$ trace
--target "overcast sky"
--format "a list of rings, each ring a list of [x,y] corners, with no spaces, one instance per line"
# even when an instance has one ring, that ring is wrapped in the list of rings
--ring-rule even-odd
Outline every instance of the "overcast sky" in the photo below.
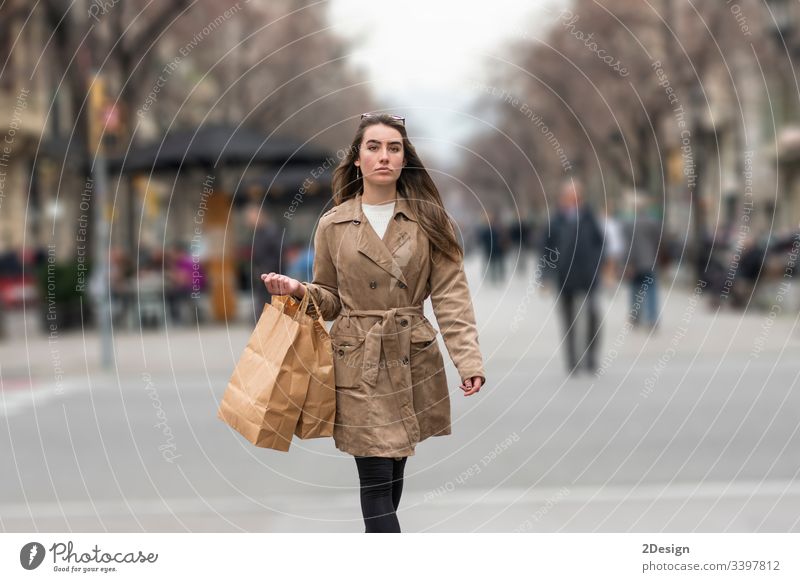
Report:
[[[469,2],[453,0],[406,0],[402,2],[386,3],[369,0],[333,0],[330,9],[331,22],[337,33],[353,43],[352,62],[364,70],[372,82],[373,91],[390,112],[405,115],[410,136],[426,160],[447,164],[455,159],[455,149],[447,143],[460,143],[479,126],[465,117],[469,103],[480,94],[474,87],[475,80],[486,79],[487,66],[503,66],[496,59],[500,49],[507,41],[522,37],[533,39],[541,36],[563,7],[568,5],[567,0],[548,0],[524,1],[500,0]],[[444,144],[437,146],[427,138],[444,139]]]

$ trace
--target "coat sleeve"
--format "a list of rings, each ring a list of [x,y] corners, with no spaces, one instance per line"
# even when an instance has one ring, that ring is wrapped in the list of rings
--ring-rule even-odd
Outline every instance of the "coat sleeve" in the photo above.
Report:
[[[338,281],[336,268],[331,256],[325,228],[321,223],[317,229],[314,240],[313,281],[309,282],[303,281],[306,291],[311,293],[319,306],[321,318],[326,321],[333,321],[341,311],[341,302],[338,290]],[[313,304],[309,303],[308,313],[313,313]]]
[[[462,261],[455,261],[435,249],[431,249],[431,268],[429,282],[432,307],[450,357],[457,369],[462,381],[479,375],[485,384],[486,377],[480,347],[472,301]]]

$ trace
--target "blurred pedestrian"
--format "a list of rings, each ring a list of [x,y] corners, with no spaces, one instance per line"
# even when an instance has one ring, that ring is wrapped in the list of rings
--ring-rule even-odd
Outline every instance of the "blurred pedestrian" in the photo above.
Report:
[[[271,294],[265,289],[259,274],[280,271],[282,250],[281,243],[281,232],[266,210],[255,205],[251,205],[247,211],[247,220],[249,227],[253,229],[253,241],[251,257],[251,274],[252,290],[255,302],[254,309],[254,314],[257,320],[263,310],[264,302],[271,303]]]
[[[310,279],[313,275],[313,261],[314,257],[313,246],[309,245],[297,245],[291,248],[285,257],[286,267],[286,274],[290,277],[301,281]]]
[[[624,260],[625,244],[625,239],[622,224],[611,211],[610,207],[607,207],[603,213],[603,220],[602,222],[604,234],[604,254],[605,258],[603,271],[606,284],[610,287],[615,286],[619,281],[622,274],[622,265]]]
[[[174,325],[182,325],[191,321],[192,316],[189,312],[191,305],[191,297],[193,289],[193,280],[195,273],[194,266],[187,243],[177,243],[167,248],[165,259],[165,292],[170,318]]]
[[[558,210],[551,220],[545,242],[545,248],[550,249],[549,261],[555,271],[555,281],[558,289],[557,303],[561,316],[568,374],[575,372],[582,363],[586,371],[593,373],[597,370],[597,347],[600,331],[597,292],[599,285],[603,255],[603,231],[593,211],[583,200],[583,183],[577,178],[569,178],[562,183],[558,203]]]
[[[531,229],[531,220],[525,217],[517,216],[516,218],[508,221],[507,232],[506,238],[508,242],[512,256],[516,257],[515,268],[512,274],[518,276],[525,276],[528,267],[529,255],[531,251],[530,245]]]
[[[741,244],[741,257],[736,275],[733,282],[731,292],[731,306],[737,308],[746,309],[754,295],[766,254],[766,247],[759,244],[756,236],[750,235],[743,237]]]
[[[659,249],[662,235],[662,221],[656,218],[648,196],[639,193],[633,197],[634,215],[625,223],[625,236],[629,251],[626,266],[626,276],[630,284],[630,304],[629,317],[633,326],[644,325],[651,329],[657,328],[659,310],[657,289]]]
[[[486,217],[485,223],[481,229],[480,234],[480,240],[487,266],[489,281],[494,284],[502,282],[505,278],[505,256],[508,244],[507,231],[495,213],[489,212]]]

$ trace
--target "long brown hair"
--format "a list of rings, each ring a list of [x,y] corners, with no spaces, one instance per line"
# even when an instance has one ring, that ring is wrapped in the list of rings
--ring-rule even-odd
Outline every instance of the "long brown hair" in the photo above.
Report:
[[[454,225],[446,212],[438,189],[424,166],[408,136],[403,123],[387,114],[379,114],[362,119],[348,152],[334,172],[332,180],[333,199],[335,206],[363,192],[363,175],[357,175],[357,169],[354,163],[358,157],[366,128],[372,125],[381,124],[394,128],[401,134],[406,164],[397,181],[398,196],[403,196],[415,214],[420,225],[434,248],[455,261],[463,259],[463,252],[456,238]]]

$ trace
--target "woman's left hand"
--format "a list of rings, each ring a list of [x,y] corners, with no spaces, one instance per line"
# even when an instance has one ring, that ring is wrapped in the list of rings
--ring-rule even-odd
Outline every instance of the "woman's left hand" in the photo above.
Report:
[[[467,396],[477,393],[480,389],[483,381],[481,375],[466,379],[461,385],[460,388],[464,391],[464,395]]]

